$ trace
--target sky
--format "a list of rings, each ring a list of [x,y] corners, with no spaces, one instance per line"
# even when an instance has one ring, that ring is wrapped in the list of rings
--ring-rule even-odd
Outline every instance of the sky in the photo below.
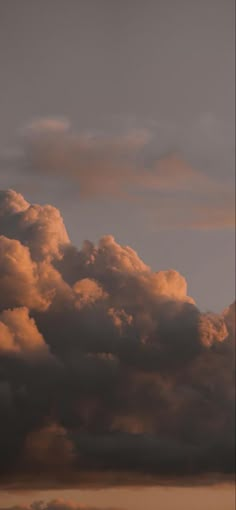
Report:
[[[40,3],[36,0],[1,0],[1,32],[0,55],[2,72],[1,83],[1,98],[0,143],[2,162],[0,188],[12,187],[23,193],[29,201],[52,203],[61,210],[73,242],[79,246],[85,238],[94,241],[106,234],[113,234],[119,242],[130,244],[153,270],[175,268],[187,277],[190,290],[201,308],[220,311],[235,296],[232,276],[234,269],[234,137],[234,0],[202,0],[198,2],[186,0],[130,1],[70,1],[54,0]],[[132,163],[136,167],[155,170],[158,161],[165,157],[176,155],[193,170],[212,180],[207,184],[189,180],[186,191],[185,178],[173,188],[160,186],[156,191],[140,189],[134,200],[111,196],[109,188],[105,196],[81,196],[79,176],[70,180],[66,160],[59,175],[45,166],[43,177],[40,170],[31,168],[26,175],[14,157],[23,142],[21,136],[26,126],[43,119],[61,119],[70,125],[71,137],[98,136],[138,136],[136,151],[133,147],[123,163],[123,171]],[[114,159],[111,177],[122,170],[108,146],[107,164]],[[98,176],[103,159],[95,154],[94,166]],[[169,161],[170,174],[176,174],[175,162]]]
[[[27,475],[39,465],[50,478],[56,469],[51,458],[42,466],[38,450],[58,438],[62,459],[61,469],[71,468],[71,448],[76,450],[89,491],[79,491],[76,470],[72,469],[76,487],[69,497],[74,503],[132,510],[143,506],[136,489],[111,489],[121,469],[122,485],[128,468],[139,486],[143,464],[149,476],[164,475],[151,450],[164,461],[169,486],[142,489],[150,510],[159,502],[161,508],[186,510],[198,496],[202,508],[233,508],[233,486],[217,487],[232,471],[232,460],[229,453],[232,430],[233,332],[233,303],[235,295],[235,4],[233,0],[47,0],[0,0],[0,50],[1,80],[0,111],[0,236],[0,282],[3,289],[0,299],[0,358],[3,362],[0,383],[0,416],[6,416],[2,430],[9,440],[4,447],[8,472],[6,483],[18,482],[19,466],[26,475],[29,494],[2,493],[2,508],[57,498],[58,487],[48,496]],[[176,488],[178,476],[186,477],[189,455],[194,457],[195,477],[212,471],[215,462],[221,475],[212,488]],[[108,490],[96,492],[93,486],[100,480],[96,469],[105,463],[112,472]],[[129,462],[118,454],[113,436],[118,432],[121,450],[128,449]],[[17,440],[12,441],[15,416],[21,417]],[[44,370],[48,401],[38,380]],[[219,453],[216,461],[206,447],[208,441]],[[55,401],[56,381],[60,386],[61,402]],[[9,444],[21,452],[17,461]],[[46,510],[65,510],[53,503]],[[83,338],[78,347],[76,339],[82,328]],[[63,488],[66,483],[63,473],[59,470]],[[0,462],[0,477],[6,466]],[[107,344],[109,335],[113,339],[112,347]],[[68,497],[63,489],[58,497]],[[78,352],[83,355],[77,366]]]

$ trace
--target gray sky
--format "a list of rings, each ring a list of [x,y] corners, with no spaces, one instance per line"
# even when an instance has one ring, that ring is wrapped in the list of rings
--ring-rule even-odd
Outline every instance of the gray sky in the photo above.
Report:
[[[72,240],[79,245],[85,237],[94,241],[104,234],[111,233],[122,243],[131,245],[154,270],[174,268],[183,273],[189,283],[189,294],[193,296],[201,308],[219,310],[232,301],[234,293],[234,232],[232,227],[234,170],[234,0],[141,0],[83,0],[0,0],[0,54],[1,70],[0,118],[1,188],[12,187],[24,194],[29,201],[49,202],[60,208]],[[65,163],[64,174],[59,176],[46,165],[43,172],[41,167],[25,169],[14,156],[16,148],[22,147],[21,133],[26,126],[43,118],[68,119],[71,126],[67,140],[75,139],[81,149],[81,137],[86,133],[120,137],[128,133],[147,133],[148,140],[135,156],[135,165],[153,169],[163,156],[177,154],[181,162],[187,161],[192,170],[210,179],[195,189],[196,181],[188,174],[190,189],[140,189],[133,200],[110,195],[80,197],[80,191],[82,170],[77,179],[72,178]],[[108,142],[104,150],[109,150],[109,158],[105,155],[107,165],[116,158]],[[121,169],[116,165],[112,171],[118,176]],[[170,174],[176,176],[176,167],[172,164]],[[100,160],[94,171],[100,172]],[[80,158],[81,152],[75,152],[75,158]],[[12,160],[10,172],[8,159]]]

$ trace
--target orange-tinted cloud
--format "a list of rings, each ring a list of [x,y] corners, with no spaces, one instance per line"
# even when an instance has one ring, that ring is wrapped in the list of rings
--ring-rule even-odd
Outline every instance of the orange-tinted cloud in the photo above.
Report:
[[[51,501],[47,503],[42,501],[36,501],[33,503],[29,505],[19,505],[12,507],[2,508],[2,510],[98,510],[98,508],[89,506],[82,505],[68,501],[66,501],[61,499],[57,499],[55,500],[51,500]],[[99,506],[100,510],[119,510],[114,508],[108,507],[102,509]]]
[[[59,211],[50,206],[29,205],[20,194],[10,191],[0,193],[0,284],[0,484],[30,487],[76,486],[80,484],[103,485],[110,483],[139,483],[144,474],[155,483],[191,483],[201,483],[202,477],[231,476],[234,471],[234,386],[235,310],[232,305],[220,314],[202,314],[188,293],[186,280],[180,273],[172,269],[153,272],[130,247],[118,245],[113,236],[104,236],[97,245],[87,240],[79,250],[71,244]]]
[[[2,353],[36,354],[47,353],[47,347],[43,339],[43,336],[39,332],[35,323],[34,319],[29,317],[29,310],[25,307],[21,307],[17,308],[4,310],[0,315],[0,348]]]
[[[93,133],[77,133],[72,130],[67,119],[60,118],[42,118],[31,123],[23,132],[23,136],[18,153],[8,157],[8,166],[16,172],[18,181],[22,179],[22,189],[33,188],[49,178],[54,179],[56,183],[71,182],[74,189],[78,189],[81,199],[110,199],[129,200],[130,204],[137,203],[149,217],[148,221],[155,228],[183,228],[212,229],[233,228],[235,224],[234,211],[234,196],[229,180],[220,178],[214,173],[209,173],[208,168],[193,162],[188,156],[188,146],[184,151],[180,144],[179,151],[163,151],[162,142],[158,141],[158,135],[162,140],[161,133],[155,135],[151,130],[135,130],[121,134]],[[46,222],[47,211],[31,209],[28,212],[28,222],[36,215],[40,216],[40,222]],[[61,238],[65,237],[62,230]],[[186,143],[190,143],[187,136]]]

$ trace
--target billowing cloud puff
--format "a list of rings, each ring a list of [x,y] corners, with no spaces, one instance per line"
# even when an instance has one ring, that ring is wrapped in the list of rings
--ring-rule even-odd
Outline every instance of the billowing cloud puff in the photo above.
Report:
[[[30,318],[28,309],[25,306],[20,308],[16,308],[12,310],[5,310],[0,315],[0,348],[1,352],[12,353],[38,353],[47,351],[47,347],[44,342],[42,335],[39,332],[35,323],[34,319]]]
[[[205,346],[211,346],[214,341],[222,342],[227,338],[228,334],[228,330],[223,316],[218,316],[215,314],[202,314],[199,321],[200,332],[202,341]]]
[[[43,206],[35,205],[31,205],[26,202],[21,195],[12,190],[5,191],[5,193],[1,192],[0,197],[0,234],[5,235],[10,238],[19,240],[24,245],[29,247],[32,258],[38,260],[60,256],[60,247],[69,242],[68,236],[59,211],[55,208],[49,205]]]
[[[27,209],[30,205],[24,198],[21,194],[18,193],[13,190],[8,190],[4,191],[0,190],[0,213],[1,221],[4,217],[8,216],[21,212]]]
[[[2,309],[17,306],[27,306],[30,308],[45,308],[48,304],[46,296],[44,298],[40,292],[39,271],[39,267],[32,260],[30,254],[29,249],[17,240],[10,239],[0,235],[0,284],[1,288],[0,301],[0,308]]]
[[[0,482],[2,486],[35,487],[73,486],[86,484],[103,485],[115,483],[140,483],[144,476],[151,483],[190,483],[190,479],[197,483],[215,473],[223,479],[231,476],[234,471],[234,383],[235,309],[232,305],[220,314],[202,314],[188,293],[186,279],[173,269],[153,272],[129,246],[120,246],[111,235],[103,237],[97,246],[86,240],[80,250],[71,244],[59,212],[52,206],[29,205],[22,196],[11,190],[0,194],[0,448]]]
[[[97,282],[88,278],[84,278],[76,282],[73,287],[74,292],[76,296],[76,304],[78,307],[86,305],[95,303],[96,301],[100,299],[104,299],[107,295],[103,290],[98,284]]]

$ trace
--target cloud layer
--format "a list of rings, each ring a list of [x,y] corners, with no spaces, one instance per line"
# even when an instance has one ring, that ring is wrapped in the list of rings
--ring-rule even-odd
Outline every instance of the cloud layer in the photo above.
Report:
[[[206,479],[223,479],[234,474],[234,396],[235,308],[233,304],[220,314],[202,314],[188,293],[186,279],[173,269],[153,272],[129,246],[120,246],[111,235],[103,237],[97,246],[86,240],[80,250],[71,244],[59,211],[51,206],[31,205],[13,190],[0,192],[0,482],[2,486],[27,487],[44,487],[130,483],[151,482],[201,483]]]
[[[13,187],[20,185],[22,190],[29,188],[34,189],[45,187],[45,180],[60,188],[62,195],[66,184],[79,192],[81,200],[108,200],[113,199],[126,200],[133,204],[138,203],[153,225],[159,228],[182,228],[211,229],[233,228],[235,223],[234,205],[234,195],[229,178],[220,178],[216,171],[209,171],[207,162],[199,162],[184,149],[191,146],[190,140],[186,139],[184,144],[178,140],[178,130],[176,126],[172,135],[165,126],[140,130],[127,130],[122,134],[93,131],[89,132],[77,132],[72,130],[67,119],[43,118],[30,123],[23,131],[18,150],[1,157],[1,166],[7,170],[6,175],[9,184],[9,169],[13,170],[12,177]],[[214,130],[210,119],[202,125],[204,136],[208,139],[205,128]],[[171,150],[168,140],[177,138],[175,148]],[[194,138],[199,138],[199,131],[193,132]]]
[[[58,500],[53,500],[47,503],[45,503],[41,501],[37,502],[37,501],[29,505],[23,505],[4,508],[0,509],[3,510],[99,510],[98,508],[86,506],[57,499]],[[101,507],[100,506],[100,510],[115,510],[114,508],[107,508],[101,509]]]

